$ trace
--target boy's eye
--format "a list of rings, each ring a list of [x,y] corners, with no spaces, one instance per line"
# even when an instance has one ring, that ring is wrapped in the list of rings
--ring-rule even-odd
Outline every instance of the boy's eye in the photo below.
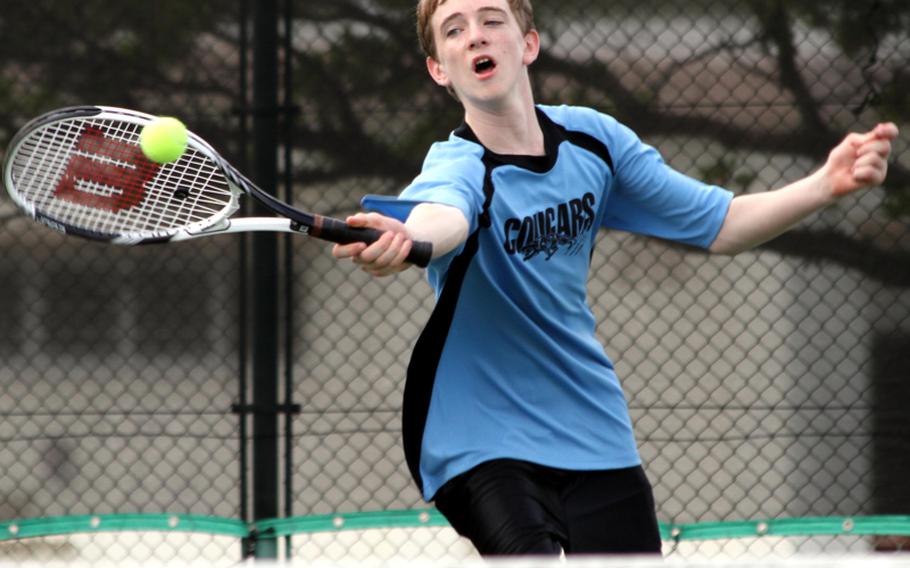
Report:
[[[501,25],[503,22],[499,20],[488,20],[484,23],[489,26],[494,26]]]
[[[445,31],[445,36],[448,37],[452,37],[456,35],[460,32],[460,28],[455,27],[451,28],[450,28]]]

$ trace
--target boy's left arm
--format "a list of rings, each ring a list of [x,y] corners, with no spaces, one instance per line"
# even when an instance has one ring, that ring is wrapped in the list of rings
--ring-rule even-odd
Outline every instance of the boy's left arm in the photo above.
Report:
[[[752,248],[781,234],[801,220],[837,199],[863,188],[882,185],[887,173],[887,163],[891,150],[891,143],[898,134],[898,128],[892,123],[884,123],[863,134],[850,134],[831,151],[825,165],[813,174],[777,190],[738,196],[733,199],[721,228],[709,250],[720,254],[733,254]]]

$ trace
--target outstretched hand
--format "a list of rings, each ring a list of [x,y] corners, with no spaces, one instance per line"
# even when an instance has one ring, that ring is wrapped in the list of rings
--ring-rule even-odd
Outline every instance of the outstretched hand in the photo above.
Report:
[[[339,259],[351,258],[354,263],[360,265],[361,269],[375,276],[384,276],[403,271],[412,265],[405,261],[411,249],[412,243],[404,224],[395,219],[375,213],[359,213],[346,218],[347,224],[352,227],[368,227],[379,231],[384,234],[376,241],[368,245],[361,242],[342,245],[337,243],[332,250],[332,255]]]
[[[891,152],[891,143],[899,133],[897,126],[892,123],[883,123],[863,134],[851,133],[837,146],[831,151],[824,167],[831,189],[832,196],[837,197],[843,196],[862,188],[876,186],[883,183],[887,174],[888,159]]]

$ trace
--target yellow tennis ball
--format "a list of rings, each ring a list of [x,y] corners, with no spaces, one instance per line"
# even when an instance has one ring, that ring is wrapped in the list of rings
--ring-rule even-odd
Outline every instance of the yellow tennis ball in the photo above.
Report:
[[[171,117],[158,117],[143,127],[140,133],[140,147],[147,158],[158,163],[165,163],[177,161],[186,149],[188,137],[187,127],[178,119]]]

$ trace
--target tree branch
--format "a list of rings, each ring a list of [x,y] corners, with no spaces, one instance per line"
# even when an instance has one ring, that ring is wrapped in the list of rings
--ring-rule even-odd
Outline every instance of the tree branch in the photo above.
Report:
[[[701,136],[716,140],[732,150],[739,150],[807,156],[819,162],[825,160],[829,151],[840,142],[846,133],[833,133],[827,126],[811,127],[805,120],[796,128],[787,132],[772,132],[745,129],[727,121],[704,115],[679,114],[665,111],[627,88],[605,63],[596,60],[582,63],[556,58],[546,51],[542,51],[536,63],[538,73],[560,76],[603,94],[603,98],[610,101],[618,115],[642,136],[687,134],[691,136]],[[910,190],[910,169],[893,162],[889,167],[889,172],[886,187],[902,190]]]
[[[833,136],[828,126],[821,118],[819,112],[819,103],[814,99],[797,66],[797,51],[794,45],[792,29],[792,19],[780,0],[776,0],[772,8],[765,16],[758,14],[764,29],[764,36],[775,45],[781,85],[793,95],[795,104],[802,119],[802,130],[825,134],[816,141],[814,152],[823,152],[830,148],[829,143]]]
[[[760,246],[758,249],[772,251],[791,257],[801,258],[810,262],[830,261],[846,268],[857,270],[866,277],[874,279],[885,285],[901,287],[910,286],[910,253],[900,250],[884,249],[867,240],[858,240],[830,230],[821,231],[799,230],[792,230]]]

